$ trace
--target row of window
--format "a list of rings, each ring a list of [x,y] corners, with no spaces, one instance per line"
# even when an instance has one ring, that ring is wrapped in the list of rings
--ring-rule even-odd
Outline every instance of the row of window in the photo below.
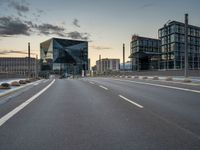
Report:
[[[152,47],[159,47],[161,43],[159,42],[161,41],[149,40],[143,39],[145,40],[141,40],[133,41],[132,40],[131,47],[141,46]]]
[[[161,49],[162,52],[170,52],[177,51],[184,52],[185,48],[185,45],[181,43],[170,43],[172,44],[164,45],[162,46]],[[200,46],[189,45],[188,48],[188,52],[196,53],[200,53]]]
[[[166,36],[161,38],[161,41],[162,45],[174,42],[184,43],[185,42],[185,38],[184,35],[178,34],[171,34],[173,35]],[[188,43],[192,45],[199,45],[200,47],[200,38],[193,37],[189,36],[188,39]]]
[[[167,54],[163,55],[162,55],[161,59],[162,57],[162,60],[175,60],[173,59],[178,60],[184,60],[185,57],[183,57],[185,56],[179,53],[173,53],[166,55]],[[196,55],[198,54],[194,55],[190,54],[192,55],[188,55],[188,60],[191,61],[200,61],[200,55]]]
[[[168,27],[161,29],[163,30],[159,30],[159,37],[161,37],[165,36],[169,34],[176,33],[185,34],[185,30],[184,25],[180,25],[174,24],[175,25],[166,26]],[[193,36],[200,37],[200,29],[192,28],[194,27],[189,26],[188,31],[188,35]]]
[[[131,53],[140,52],[160,52],[160,48],[156,47],[157,48],[151,47],[135,47],[131,49]]]

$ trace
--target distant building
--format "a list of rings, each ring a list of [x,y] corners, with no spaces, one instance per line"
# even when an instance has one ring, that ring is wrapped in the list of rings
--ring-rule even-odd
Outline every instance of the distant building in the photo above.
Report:
[[[120,59],[110,59],[106,58],[104,59],[103,59],[96,61],[96,69],[98,73],[102,73],[110,71],[119,71],[120,67],[119,69],[120,65]]]
[[[159,65],[161,57],[161,48],[160,50],[161,41],[157,39],[150,38],[138,36],[137,35],[133,35],[132,37],[131,46],[131,53],[129,57],[130,59],[131,57],[132,66],[132,70],[138,70],[136,71],[145,70],[150,70],[159,69]]]
[[[41,66],[41,70],[44,71],[52,72],[57,73],[65,73],[70,74],[81,75],[83,70],[84,72],[85,70],[85,74],[88,69],[88,42],[86,41],[71,40],[67,39],[52,38],[40,44],[40,48]]]
[[[131,61],[127,61],[126,63],[125,61],[125,71],[131,71],[132,69],[132,62]],[[120,70],[124,70],[123,67],[123,63],[121,63],[120,66]]]
[[[185,37],[184,39],[185,34],[185,30],[184,28],[185,24],[180,22],[175,21],[171,21],[159,30],[159,38],[161,41],[162,60],[160,64],[161,65],[161,69],[183,69],[184,67],[184,61],[185,63],[184,55]],[[200,27],[189,25],[188,28],[188,52],[188,56],[189,66],[188,64],[189,69],[200,69]]]
[[[21,75],[28,75],[28,57],[24,58],[12,57],[0,57],[0,73],[18,74]],[[37,60],[34,58],[30,58],[30,71],[32,76],[33,76],[37,73],[38,69],[38,60]]]

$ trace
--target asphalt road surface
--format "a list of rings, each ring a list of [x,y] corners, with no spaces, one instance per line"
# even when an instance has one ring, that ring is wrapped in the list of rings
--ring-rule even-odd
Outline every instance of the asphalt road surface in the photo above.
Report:
[[[31,86],[12,94],[0,98],[0,150],[200,150],[200,86],[196,85],[191,85],[153,81],[106,78],[89,78],[87,79],[58,79],[47,80]]]

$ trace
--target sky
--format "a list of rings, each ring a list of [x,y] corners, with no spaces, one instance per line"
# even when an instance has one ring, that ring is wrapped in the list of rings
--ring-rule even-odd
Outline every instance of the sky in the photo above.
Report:
[[[12,57],[19,56],[26,56],[28,42],[30,42],[32,55],[34,57],[39,53],[40,43],[53,37],[69,39],[85,40],[89,41],[89,57],[91,60],[92,67],[101,54],[101,58],[118,58],[122,60],[122,51],[123,43],[125,43],[126,51],[126,61],[129,61],[131,36],[135,34],[147,37],[158,38],[158,29],[162,27],[169,20],[174,20],[183,22],[185,13],[189,13],[189,23],[193,25],[200,26],[200,0],[97,0],[20,0],[0,0],[0,57],[10,56]]]

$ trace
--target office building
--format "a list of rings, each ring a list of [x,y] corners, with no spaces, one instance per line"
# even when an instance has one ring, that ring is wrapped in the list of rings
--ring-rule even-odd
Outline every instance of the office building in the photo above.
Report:
[[[52,38],[40,44],[41,67],[41,70],[50,72],[63,74],[63,73],[76,75],[80,75],[88,70],[88,43],[87,41],[83,41],[64,39]]]
[[[5,73],[14,74],[23,75],[27,76],[28,74],[29,67],[28,66],[28,57],[24,58],[16,57],[0,57],[0,73]],[[38,69],[38,60],[34,58],[30,58],[30,72],[31,76],[33,76],[37,73]]]
[[[183,69],[184,67],[185,57],[184,59],[185,52],[184,54],[185,46],[185,27],[184,29],[185,24],[180,22],[174,21],[172,21],[162,27],[164,28],[159,29],[159,38],[161,41],[162,61],[160,62],[161,68],[162,69]],[[200,69],[200,27],[189,25],[188,28],[188,65],[189,69]]]
[[[112,59],[106,58],[104,59],[103,59],[96,61],[96,69],[98,73],[103,73],[111,71],[119,71],[120,67],[119,69],[120,65],[120,59]]]
[[[150,38],[134,35],[132,36],[131,45],[131,50],[129,58],[131,59],[132,66],[132,70],[134,71],[147,70],[152,70],[159,69],[159,65],[161,57],[161,48],[160,50],[161,41],[157,39]]]

